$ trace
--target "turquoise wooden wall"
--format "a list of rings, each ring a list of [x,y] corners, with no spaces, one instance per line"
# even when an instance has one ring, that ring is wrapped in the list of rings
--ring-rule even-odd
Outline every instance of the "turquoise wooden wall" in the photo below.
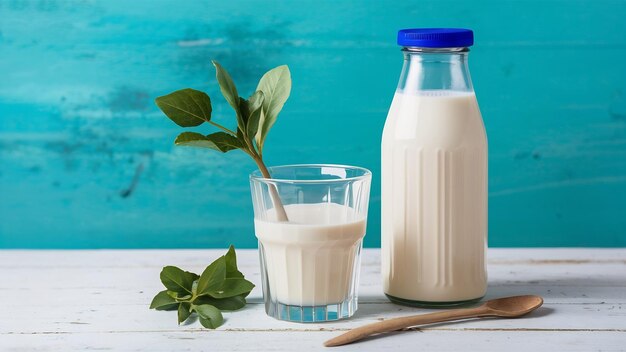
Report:
[[[396,30],[405,27],[454,26],[474,28],[477,42],[470,56],[471,69],[489,137],[489,241],[491,246],[626,246],[626,1],[512,1],[496,0],[452,1],[434,0],[412,1],[25,1],[1,0],[0,5],[0,248],[49,248],[224,247],[231,242],[240,247],[256,247],[247,175],[255,167],[243,153],[221,154],[172,146],[179,129],[155,108],[152,98],[184,86],[207,91],[214,101],[214,116],[223,122],[233,118],[217,88],[210,59],[217,59],[231,72],[242,93],[249,94],[264,71],[280,64],[289,64],[293,78],[293,93],[271,134],[265,151],[269,164],[324,162],[360,165],[371,169],[375,174],[366,246],[380,246],[379,144],[384,119],[397,82],[402,58],[395,41]]]

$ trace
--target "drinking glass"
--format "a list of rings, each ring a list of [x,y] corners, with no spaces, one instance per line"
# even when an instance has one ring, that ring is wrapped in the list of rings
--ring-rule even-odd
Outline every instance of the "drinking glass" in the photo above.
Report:
[[[271,178],[266,178],[257,170],[250,175],[254,212],[255,234],[258,238],[264,300],[267,314],[277,319],[298,322],[318,322],[342,319],[352,316],[357,309],[358,301],[357,293],[359,277],[362,241],[365,234],[371,177],[371,171],[359,167],[335,165],[308,164],[280,166],[268,168]]]

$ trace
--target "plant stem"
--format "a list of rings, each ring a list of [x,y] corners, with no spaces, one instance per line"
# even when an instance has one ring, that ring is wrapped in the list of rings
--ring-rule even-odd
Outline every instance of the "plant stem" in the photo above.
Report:
[[[262,159],[262,153],[254,148],[253,144],[245,131],[243,134],[243,138],[248,150],[241,149],[253,158],[264,178],[271,179],[271,176],[268,169]],[[276,210],[277,220],[283,222],[288,222],[289,220],[285,209],[275,184],[269,183],[267,185]],[[207,121],[211,124],[238,138],[237,133],[227,128],[212,121]]]
[[[233,131],[221,125],[210,120],[207,122],[218,128],[224,131],[225,132],[230,134],[236,137],[236,132]]]
[[[281,222],[288,222],[289,220],[286,212],[275,184],[267,183],[268,189],[276,210],[277,220]],[[243,139],[245,139],[250,149],[250,154],[253,159],[256,163],[260,171],[264,178],[269,179],[271,178],[269,171],[264,163],[262,159],[256,152],[248,138],[247,137]]]

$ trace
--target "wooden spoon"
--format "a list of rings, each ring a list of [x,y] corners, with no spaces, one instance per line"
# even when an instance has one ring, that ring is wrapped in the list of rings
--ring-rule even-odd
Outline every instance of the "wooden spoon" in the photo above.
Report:
[[[372,335],[394,331],[418,325],[429,324],[448,321],[472,318],[491,317],[514,318],[524,315],[536,309],[542,305],[543,301],[541,297],[534,295],[523,295],[489,300],[479,307],[463,309],[457,309],[427,314],[396,318],[370,324],[353,329],[324,343],[325,347],[333,347],[351,343]]]

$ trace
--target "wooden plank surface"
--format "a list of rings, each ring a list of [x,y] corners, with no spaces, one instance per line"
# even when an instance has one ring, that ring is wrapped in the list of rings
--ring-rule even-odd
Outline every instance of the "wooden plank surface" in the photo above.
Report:
[[[378,250],[364,250],[359,310],[351,320],[316,324],[300,324],[278,321],[265,315],[261,295],[257,253],[253,250],[238,250],[241,269],[257,286],[250,297],[250,304],[240,311],[225,314],[226,323],[216,331],[202,329],[197,322],[177,327],[174,312],[155,312],[147,308],[153,295],[161,289],[158,276],[161,267],[170,264],[197,271],[221,254],[222,250],[136,250],[130,251],[0,251],[0,347],[2,351],[76,351],[91,350],[158,351],[210,350],[265,351],[319,350],[324,340],[353,327],[387,318],[431,311],[390,304],[381,293]],[[507,350],[570,351],[622,351],[626,349],[626,249],[490,249],[489,254],[489,289],[487,298],[519,294],[541,294],[545,300],[545,306],[527,318],[511,320],[492,319],[433,325],[417,330],[343,347],[336,350],[415,350],[416,346],[429,351],[463,350],[498,351]]]

